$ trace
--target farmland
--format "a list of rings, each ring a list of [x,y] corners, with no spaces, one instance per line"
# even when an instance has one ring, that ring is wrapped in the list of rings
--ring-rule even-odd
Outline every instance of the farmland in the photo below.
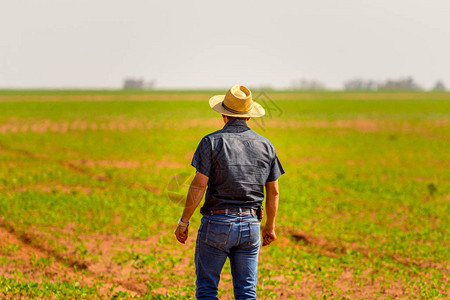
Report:
[[[173,233],[182,211],[183,199],[195,170],[189,165],[195,149],[203,136],[224,126],[220,116],[209,108],[207,100],[218,91],[6,91],[0,91],[0,297],[100,298],[191,299],[195,291],[194,260],[195,238],[201,215],[197,210],[191,221],[190,235],[186,245],[178,244]],[[336,298],[367,299],[414,298],[448,298],[450,203],[450,93],[367,92],[363,93],[325,92],[254,92],[254,96],[268,111],[267,116],[259,120],[249,120],[249,126],[273,142],[286,173],[280,179],[280,203],[277,220],[278,241],[261,249],[258,279],[258,296],[262,299]],[[222,300],[233,297],[230,269],[227,262],[222,276],[219,295]]]

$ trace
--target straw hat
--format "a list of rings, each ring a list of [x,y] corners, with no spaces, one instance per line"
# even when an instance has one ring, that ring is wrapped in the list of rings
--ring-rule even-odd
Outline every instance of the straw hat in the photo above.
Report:
[[[210,98],[209,101],[210,107],[214,110],[224,115],[235,117],[259,117],[264,116],[265,112],[264,108],[259,104],[253,101],[252,100],[252,94],[250,90],[246,87],[241,85],[235,85],[228,91],[226,95],[217,95]]]

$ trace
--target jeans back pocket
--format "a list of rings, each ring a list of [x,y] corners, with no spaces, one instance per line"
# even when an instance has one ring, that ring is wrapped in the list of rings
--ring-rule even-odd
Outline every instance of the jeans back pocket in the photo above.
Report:
[[[232,223],[228,222],[223,222],[211,220],[208,220],[207,226],[205,243],[216,247],[223,247],[227,244],[229,233],[230,235],[231,227]]]
[[[259,246],[260,244],[260,222],[251,222],[249,223],[250,235],[248,244],[254,246]]]

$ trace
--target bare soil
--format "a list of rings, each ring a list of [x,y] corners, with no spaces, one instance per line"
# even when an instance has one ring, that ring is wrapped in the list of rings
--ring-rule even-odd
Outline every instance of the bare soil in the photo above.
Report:
[[[170,248],[159,243],[159,237],[167,235],[171,236],[172,232],[162,231],[146,239],[140,239],[114,234],[82,234],[77,236],[78,240],[83,241],[90,256],[86,258],[81,258],[77,255],[76,248],[72,240],[66,237],[76,235],[75,225],[64,228],[52,228],[56,232],[63,233],[65,237],[60,237],[59,242],[67,246],[67,250],[63,251],[53,249],[45,242],[49,236],[44,231],[16,232],[14,228],[3,222],[0,227],[0,239],[1,245],[17,245],[19,250],[1,254],[9,258],[11,262],[5,265],[0,266],[0,274],[7,276],[13,276],[15,270],[21,271],[31,280],[39,282],[44,279],[58,282],[64,280],[78,280],[81,284],[93,286],[100,281],[106,284],[102,287],[98,287],[100,293],[106,296],[111,294],[109,290],[114,284],[118,286],[115,291],[126,291],[133,295],[144,295],[147,290],[145,281],[149,274],[160,272],[149,267],[137,268],[128,263],[122,265],[113,258],[120,251],[136,251],[136,253],[154,253],[154,248],[162,253],[168,251],[177,257],[183,253],[181,261],[172,268],[163,271],[181,275],[194,271],[192,266],[193,254],[185,249],[193,249],[196,237],[195,231],[191,233],[186,245],[174,248]],[[377,299],[381,289],[383,297],[405,298],[406,287],[400,282],[391,282],[387,287],[381,278],[369,281],[361,285],[354,280],[353,270],[347,268],[333,284],[338,289],[332,294],[326,290],[320,279],[311,274],[305,273],[300,282],[293,283],[289,276],[281,276],[270,278],[279,282],[278,286],[271,287],[277,294],[279,299],[289,299],[293,296],[297,299],[309,299],[312,295],[320,297],[325,295],[336,297],[352,295],[352,298]],[[357,245],[343,245],[300,231],[287,230],[281,233],[281,237],[275,242],[281,246],[297,247],[308,252],[314,251],[326,256],[335,257],[346,255],[347,250],[359,251],[367,257],[380,256],[385,255],[372,249],[364,248]],[[423,268],[438,268],[449,271],[448,266],[438,265],[428,261],[415,261],[405,257],[397,257],[392,258],[403,264]],[[230,274],[223,273],[220,289],[226,291],[220,299],[232,299],[232,283]],[[152,292],[166,294],[169,287],[177,283],[164,278],[160,277],[164,286]],[[32,264],[38,258],[45,258],[52,262],[44,268]],[[264,263],[264,256],[265,248],[261,248],[260,263]],[[196,279],[192,277],[192,283]],[[365,271],[371,273],[370,269]]]
[[[198,127],[219,128],[224,125],[219,118],[212,118],[210,119],[198,119],[174,120],[169,123],[133,119],[118,121],[89,122],[82,120],[62,121],[43,120],[37,121],[11,120],[0,124],[0,134],[33,132],[40,133],[65,133],[81,131],[98,131],[96,130],[128,132],[135,130],[147,130],[163,128],[194,128]],[[407,122],[395,123],[385,120],[366,119],[360,118],[356,119],[326,120],[303,120],[289,119],[283,120],[272,118],[261,120],[256,124],[254,120],[249,120],[249,126],[256,128],[263,127],[285,129],[310,128],[333,128],[337,130],[344,129],[350,129],[365,133],[370,132],[376,132],[394,129],[398,132],[415,132],[424,134],[429,132],[428,127],[414,126]],[[432,127],[446,127],[450,125],[449,119],[432,119],[425,122]]]

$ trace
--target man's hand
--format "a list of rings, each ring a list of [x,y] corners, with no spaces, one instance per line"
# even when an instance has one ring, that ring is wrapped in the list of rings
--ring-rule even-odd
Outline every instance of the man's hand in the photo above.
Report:
[[[178,225],[177,230],[176,228],[175,234],[177,238],[177,239],[180,243],[184,244],[188,237],[188,227],[186,226]]]
[[[277,239],[274,228],[266,225],[263,229],[262,232],[263,242],[263,246],[267,246],[268,245]]]

